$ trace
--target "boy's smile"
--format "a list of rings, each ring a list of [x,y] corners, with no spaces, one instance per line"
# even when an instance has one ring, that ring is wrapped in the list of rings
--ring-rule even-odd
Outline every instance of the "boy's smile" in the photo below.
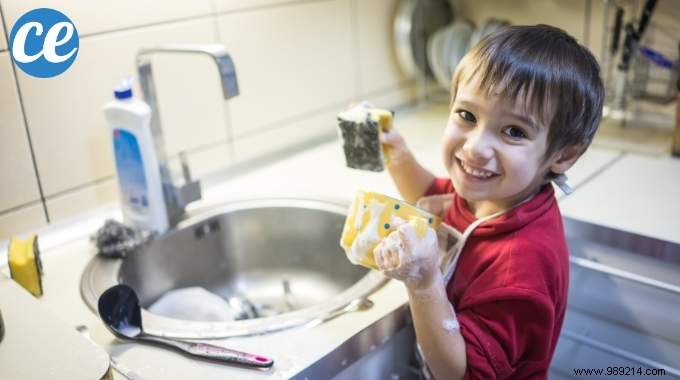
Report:
[[[546,181],[546,176],[554,160],[543,158],[547,148],[548,128],[540,125],[533,119],[526,116],[524,104],[518,101],[514,104],[510,101],[493,94],[488,96],[481,90],[476,80],[460,81],[443,139],[444,162],[457,192],[466,200],[471,211],[478,217],[508,209],[535,194]]]

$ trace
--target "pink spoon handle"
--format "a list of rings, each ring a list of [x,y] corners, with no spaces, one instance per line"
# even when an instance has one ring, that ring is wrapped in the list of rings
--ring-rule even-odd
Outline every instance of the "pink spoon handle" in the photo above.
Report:
[[[270,368],[274,363],[272,359],[259,355],[248,353],[210,344],[198,342],[190,342],[159,337],[146,334],[142,334],[136,339],[146,340],[174,347],[191,355],[208,359],[221,361],[238,364],[246,366],[261,368]]]
[[[239,351],[205,343],[189,343],[189,347],[187,347],[187,352],[191,354],[212,359],[236,363],[244,365],[266,368],[273,366],[273,360],[263,356]]]

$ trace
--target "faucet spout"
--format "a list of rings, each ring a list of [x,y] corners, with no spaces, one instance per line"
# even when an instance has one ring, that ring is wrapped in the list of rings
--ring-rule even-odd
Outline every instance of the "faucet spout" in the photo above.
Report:
[[[170,227],[175,227],[184,214],[186,205],[193,201],[201,199],[200,182],[191,180],[185,158],[181,154],[185,184],[178,187],[174,185],[167,163],[158,104],[149,55],[153,54],[176,53],[205,54],[212,58],[217,66],[220,76],[223,96],[226,101],[240,94],[234,63],[222,44],[204,44],[194,45],[172,44],[139,49],[136,58],[139,81],[144,99],[151,109],[151,119],[150,123],[163,186],[163,190]]]
[[[230,55],[226,50],[223,45],[219,44],[186,45],[182,44],[172,44],[140,49],[137,54],[137,63],[138,67],[144,63],[145,57],[153,53],[178,53],[205,54],[211,57],[215,62],[218,67],[220,75],[224,99],[227,100],[240,94],[234,65]]]

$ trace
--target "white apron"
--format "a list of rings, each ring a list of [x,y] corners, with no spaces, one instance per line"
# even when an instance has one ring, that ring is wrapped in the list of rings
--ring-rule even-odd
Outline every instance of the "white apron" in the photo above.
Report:
[[[471,234],[479,225],[504,213],[506,211],[501,211],[476,220],[467,227],[462,233],[448,224],[442,223],[437,230],[440,262],[440,268],[444,277],[444,283],[448,285],[448,283],[452,277],[459,258],[465,244]],[[444,214],[449,208],[453,202],[453,198],[451,194],[443,194],[424,197],[419,199],[416,205],[438,216],[443,220]]]

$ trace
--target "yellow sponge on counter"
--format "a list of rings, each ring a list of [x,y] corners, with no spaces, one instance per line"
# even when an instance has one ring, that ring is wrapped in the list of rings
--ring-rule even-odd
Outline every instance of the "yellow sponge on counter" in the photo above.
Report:
[[[42,281],[41,279],[43,271],[39,253],[38,244],[36,235],[32,235],[27,239],[11,238],[8,250],[8,259],[11,277],[19,284],[36,297],[43,295]]]

